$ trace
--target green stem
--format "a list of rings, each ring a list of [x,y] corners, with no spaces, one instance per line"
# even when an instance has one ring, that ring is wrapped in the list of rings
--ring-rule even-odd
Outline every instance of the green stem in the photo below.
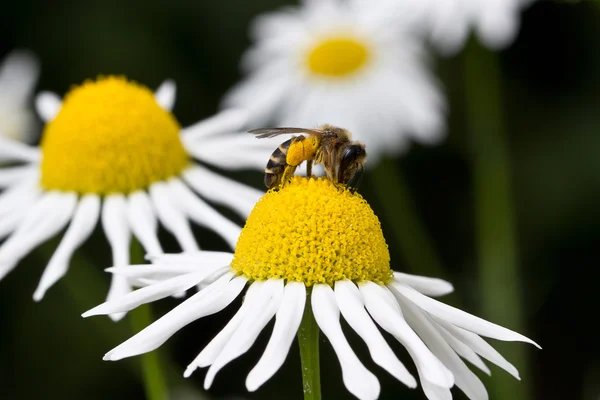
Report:
[[[486,318],[520,332],[524,332],[522,292],[519,275],[511,182],[510,160],[507,139],[503,136],[502,95],[501,76],[495,54],[471,42],[465,54],[467,109],[467,120],[472,148],[476,217],[479,275],[481,291],[481,309]],[[527,385],[528,365],[525,347],[513,344],[508,345],[504,343],[497,345],[521,372],[523,382],[519,383],[506,375],[498,375],[492,382],[493,398],[500,399],[523,400],[528,399],[530,391]]]
[[[311,291],[309,290],[306,297],[306,302],[303,317],[298,332],[298,339],[300,350],[301,363],[304,395],[305,400],[321,400],[320,372],[319,357],[319,328],[314,318],[312,311],[310,297]]]
[[[374,169],[371,178],[375,192],[385,211],[385,219],[391,222],[388,227],[392,232],[408,264],[408,268],[421,274],[446,279],[448,278],[441,261],[422,221],[419,217],[417,208],[413,200],[409,185],[401,170],[396,166],[393,160],[383,157]]]
[[[145,391],[147,400],[164,400],[168,399],[168,394],[166,381],[160,366],[158,351],[154,351],[141,355],[142,368]],[[149,303],[136,308],[135,310],[131,311],[130,320],[132,329],[134,334],[140,331],[153,322]],[[131,264],[140,264],[144,263],[144,251],[140,244],[134,239],[131,246]]]

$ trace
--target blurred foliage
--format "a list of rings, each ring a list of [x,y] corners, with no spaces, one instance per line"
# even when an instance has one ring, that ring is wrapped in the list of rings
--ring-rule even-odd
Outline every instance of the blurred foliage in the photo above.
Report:
[[[504,115],[512,159],[519,255],[528,329],[525,333],[543,346],[543,352],[528,348],[534,369],[532,378],[536,399],[597,399],[600,393],[600,348],[592,321],[600,304],[594,294],[599,280],[597,254],[600,243],[600,115],[597,102],[600,92],[600,7],[590,1],[573,4],[539,1],[524,13],[520,35],[512,47],[499,54],[504,92]],[[253,16],[284,4],[278,0],[226,1],[175,0],[119,1],[3,1],[0,17],[0,56],[17,47],[28,47],[40,56],[43,71],[38,88],[64,94],[72,85],[101,74],[122,74],[156,88],[164,78],[174,78],[179,85],[175,114],[184,126],[215,112],[221,95],[240,78],[238,65],[241,54],[248,45],[248,24]],[[57,243],[55,239],[21,262],[20,266],[0,283],[0,399],[143,399],[138,358],[115,362],[102,362],[102,354],[131,335],[127,321],[115,324],[107,318],[82,319],[79,314],[104,300],[109,278],[101,269],[110,265],[108,244],[98,231],[73,260],[69,274],[52,289],[42,303],[34,303],[31,297],[49,255]],[[449,97],[449,137],[438,147],[414,146],[395,166],[405,172],[420,212],[467,310],[478,313],[478,292],[470,153],[466,132],[464,58],[462,54],[440,61],[434,66]],[[181,378],[184,368],[225,324],[239,305],[239,301],[223,312],[192,324],[175,335],[160,351],[168,366],[169,383],[179,398],[303,398],[297,344],[293,346],[285,366],[257,393],[246,393],[244,378],[257,360],[268,338],[268,328],[249,353],[222,370],[208,396],[202,392],[204,369],[185,381]],[[408,390],[370,361],[365,345],[348,329],[349,339],[364,363],[381,378],[382,398],[424,399],[422,392]],[[324,342],[321,349],[324,398],[352,398],[342,385],[340,370],[330,346]],[[413,271],[404,261],[386,217],[388,211],[377,201],[368,182],[361,190],[381,218],[396,269]],[[224,242],[206,230],[196,229],[205,248],[226,249]],[[261,188],[262,176],[254,172],[239,172],[230,176]],[[152,306],[156,315],[161,315],[179,302],[169,298]],[[161,232],[168,251],[178,250],[171,236]],[[404,349],[394,342],[393,347],[412,370]],[[493,366],[493,374],[505,374]],[[482,377],[485,384],[494,378]]]

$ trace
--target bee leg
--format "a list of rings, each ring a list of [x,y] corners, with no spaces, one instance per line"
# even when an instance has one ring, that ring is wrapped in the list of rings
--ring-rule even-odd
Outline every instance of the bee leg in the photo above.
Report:
[[[355,193],[360,185],[364,174],[364,170],[362,164],[360,164],[352,175],[348,181],[347,185],[350,189],[348,190],[352,193]]]
[[[313,177],[312,176],[312,167],[313,161],[311,160],[307,160],[306,169],[306,176],[309,178]]]
[[[327,165],[327,163],[323,163],[323,166],[327,177],[331,182],[336,183],[337,183],[337,176],[333,167],[334,166]]]
[[[281,187],[285,186],[291,179],[297,167],[298,166],[294,166],[287,164],[281,178]]]

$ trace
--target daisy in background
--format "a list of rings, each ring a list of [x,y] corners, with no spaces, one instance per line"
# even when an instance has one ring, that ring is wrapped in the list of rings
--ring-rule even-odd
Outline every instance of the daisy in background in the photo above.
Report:
[[[243,68],[248,75],[224,97],[225,107],[240,107],[250,110],[253,126],[293,126],[313,128],[326,122],[349,129],[353,134],[353,138],[365,142],[372,162],[382,153],[396,154],[405,146],[410,138],[426,143],[436,142],[443,138],[445,101],[435,81],[424,62],[424,45],[419,37],[408,31],[395,21],[387,24],[388,18],[372,2],[328,1],[304,1],[300,7],[290,7],[258,17],[252,27],[253,47],[244,55]]]
[[[0,159],[4,152],[3,148],[5,139],[12,139],[25,142],[30,142],[36,137],[36,119],[31,106],[32,94],[39,75],[39,66],[35,57],[27,51],[17,50],[9,54],[0,65]]]
[[[111,77],[86,82],[71,90],[62,100],[54,93],[41,93],[36,100],[38,112],[46,123],[40,147],[31,147],[18,142],[5,140],[0,148],[0,160],[22,163],[16,166],[0,168],[0,189],[6,189],[0,195],[0,239],[9,236],[0,247],[0,279],[12,270],[20,260],[38,245],[62,231],[68,225],[59,246],[48,263],[33,298],[38,302],[52,285],[66,273],[72,254],[90,235],[97,224],[101,224],[111,246],[114,266],[129,265],[130,239],[132,234],[139,240],[147,253],[154,256],[163,252],[157,236],[157,220],[175,236],[184,252],[200,250],[189,226],[192,221],[211,229],[233,247],[241,228],[220,214],[203,199],[225,205],[245,218],[262,192],[226,178],[195,162],[193,158],[214,166],[227,169],[252,168],[262,169],[273,144],[254,140],[251,136],[238,132],[246,121],[246,113],[240,110],[226,110],[213,117],[187,128],[182,129],[170,111],[175,103],[175,84],[168,80],[153,93],[145,87],[121,77]],[[130,286],[124,276],[114,276],[107,299],[112,300],[130,291]]]
[[[257,203],[240,235],[234,254],[209,252],[154,257],[154,265],[109,268],[117,276],[125,276],[143,287],[119,299],[102,304],[84,314],[84,317],[128,311],[140,305],[198,286],[199,292],[128,340],[107,353],[104,360],[117,360],[155,350],[186,324],[224,309],[248,287],[240,309],[225,327],[189,365],[184,374],[188,378],[198,367],[209,367],[203,386],[210,388],[218,371],[231,361],[248,351],[270,320],[275,317],[273,331],[262,357],[246,378],[246,388],[254,392],[277,372],[283,363],[304,317],[313,314],[319,328],[329,340],[339,360],[347,389],[359,399],[376,399],[381,391],[378,380],[359,360],[347,341],[340,325],[340,314],[365,342],[375,363],[410,388],[418,386],[416,380],[394,354],[379,330],[387,331],[405,347],[415,363],[422,388],[429,399],[451,399],[450,388],[456,385],[472,400],[487,399],[487,390],[463,359],[485,372],[491,373],[482,358],[504,369],[518,379],[518,371],[480,336],[507,341],[521,341],[537,345],[527,337],[432,299],[453,291],[452,285],[442,280],[394,272],[390,268],[390,256],[378,219],[364,199],[324,179],[294,177],[291,183],[279,191],[270,191]]]
[[[375,2],[367,0],[346,0],[370,5],[372,7],[381,7],[385,16],[391,20],[395,19],[396,24],[412,26],[414,31],[425,35],[442,53],[452,54],[461,50],[470,32],[474,32],[484,45],[494,50],[500,50],[510,45],[517,35],[520,22],[520,15],[523,9],[530,5],[534,0],[379,0]]]

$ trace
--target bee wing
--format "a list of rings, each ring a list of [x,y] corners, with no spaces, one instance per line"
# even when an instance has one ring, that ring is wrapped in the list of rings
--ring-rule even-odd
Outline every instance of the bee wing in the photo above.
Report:
[[[298,133],[307,133],[317,135],[322,135],[325,133],[320,130],[309,129],[305,128],[282,127],[280,128],[266,128],[254,129],[247,132],[257,135],[257,138],[269,138],[274,137],[280,135]]]

